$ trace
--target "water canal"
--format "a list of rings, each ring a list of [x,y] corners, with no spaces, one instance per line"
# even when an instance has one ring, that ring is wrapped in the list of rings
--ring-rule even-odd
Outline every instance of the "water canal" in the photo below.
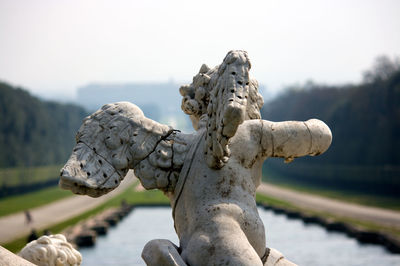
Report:
[[[317,266],[344,265],[359,266],[378,265],[400,265],[400,255],[390,253],[380,246],[371,244],[360,244],[356,240],[341,233],[327,232],[322,226],[305,224],[300,220],[288,219],[285,215],[272,213],[272,211],[259,208],[260,216],[266,228],[267,240],[267,245],[278,249],[288,258],[299,265]],[[157,207],[155,208],[136,208],[122,221],[115,227],[110,229],[107,236],[98,237],[95,247],[79,249],[83,257],[83,266],[120,265],[145,265],[141,257],[142,248],[151,239],[168,239],[175,243],[179,243],[173,227],[173,222],[170,208]]]

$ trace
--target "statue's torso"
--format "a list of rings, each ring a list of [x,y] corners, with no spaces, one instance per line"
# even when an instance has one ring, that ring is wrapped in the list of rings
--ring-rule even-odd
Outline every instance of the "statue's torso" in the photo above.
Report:
[[[255,191],[260,182],[262,159],[258,158],[259,150],[259,140],[245,122],[231,141],[230,147],[232,155],[226,165],[218,170],[212,169],[207,166],[203,150],[204,138],[200,142],[190,169],[186,178],[185,184],[175,210],[175,223],[181,246],[184,249],[191,246],[193,239],[205,237],[204,245],[207,246],[208,241],[214,245],[218,242],[218,238],[225,238],[227,234],[233,238],[222,242],[235,241],[235,236],[244,239],[257,253],[260,258],[265,250],[265,233],[263,224],[258,214],[255,201]],[[220,248],[224,248],[223,243]]]

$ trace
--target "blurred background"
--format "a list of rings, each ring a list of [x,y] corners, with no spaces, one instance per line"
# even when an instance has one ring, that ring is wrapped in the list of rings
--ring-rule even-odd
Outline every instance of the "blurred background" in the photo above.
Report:
[[[189,120],[180,108],[179,86],[189,83],[204,62],[211,67],[221,63],[228,50],[241,49],[248,51],[252,64],[251,75],[258,80],[265,104],[262,110],[263,119],[275,121],[317,118],[326,122],[332,130],[333,142],[329,150],[321,156],[296,159],[292,164],[284,164],[282,160],[267,160],[263,170],[263,181],[300,191],[367,205],[400,211],[400,2],[396,0],[276,1],[153,1],[45,0],[27,1],[0,0],[0,214],[3,216],[37,206],[25,203],[18,205],[1,204],[5,200],[30,193],[56,188],[58,172],[67,159],[74,144],[74,136],[84,117],[109,102],[130,101],[141,107],[147,117],[188,132],[192,130]],[[54,200],[67,195],[57,192]],[[395,229],[394,234],[400,235],[400,230]]]

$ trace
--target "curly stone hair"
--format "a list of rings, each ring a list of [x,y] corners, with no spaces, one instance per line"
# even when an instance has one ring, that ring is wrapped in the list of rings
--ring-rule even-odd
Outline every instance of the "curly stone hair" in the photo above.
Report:
[[[68,243],[64,235],[60,234],[45,236],[41,236],[40,238],[29,243],[20,251],[19,256],[39,266],[43,265],[54,266],[79,266],[82,261],[82,257],[80,253],[76,250],[73,247],[70,243]]]

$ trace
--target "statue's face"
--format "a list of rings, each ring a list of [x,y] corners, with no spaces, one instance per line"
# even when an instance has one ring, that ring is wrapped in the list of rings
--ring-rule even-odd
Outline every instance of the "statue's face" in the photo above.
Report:
[[[225,91],[225,97],[224,97],[227,102],[231,102],[236,103],[239,105],[246,106],[247,104],[247,100],[249,88],[249,68],[247,64],[234,63],[229,65],[228,66],[224,74],[224,75],[227,80],[227,91]]]
[[[234,63],[228,65],[222,77],[225,79],[226,88],[225,86],[222,97],[223,98],[224,108],[223,122],[226,128],[223,135],[230,136],[235,133],[237,126],[245,120],[246,116],[247,100],[249,92],[249,64]],[[229,130],[232,128],[233,130]]]

